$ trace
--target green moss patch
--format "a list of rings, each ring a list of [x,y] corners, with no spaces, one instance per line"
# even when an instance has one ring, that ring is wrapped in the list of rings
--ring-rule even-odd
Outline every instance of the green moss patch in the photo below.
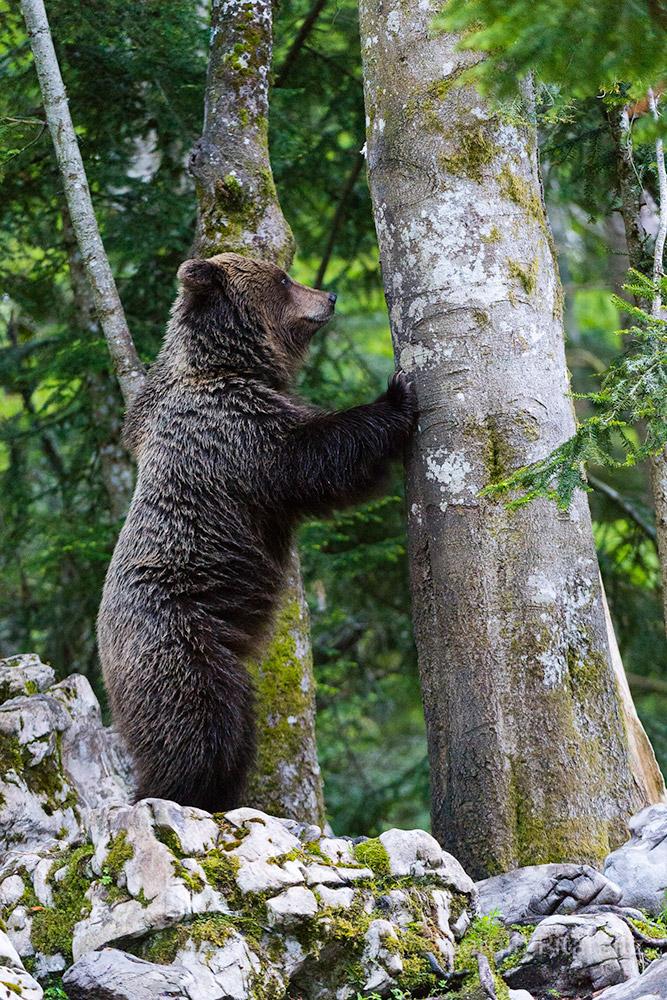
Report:
[[[354,857],[363,865],[371,869],[375,875],[382,877],[386,877],[390,876],[390,862],[388,853],[378,838],[373,838],[354,845]]]
[[[62,954],[71,962],[72,958],[71,948],[74,925],[90,912],[90,903],[85,899],[85,895],[93,879],[89,864],[94,852],[92,845],[87,844],[72,851],[70,855],[54,863],[49,875],[53,898],[53,906],[40,908],[34,913],[31,937],[35,950],[47,955]],[[59,882],[55,880],[56,871],[67,870]]]
[[[512,259],[508,260],[508,267],[510,276],[519,282],[528,296],[535,291],[539,270],[539,264],[536,256],[530,264],[524,265],[517,261]]]
[[[487,125],[480,122],[477,126],[460,128],[451,138],[454,148],[452,152],[442,152],[438,158],[445,171],[455,175],[468,177],[478,183],[482,182],[485,168],[491,163],[499,151],[497,143],[493,140],[491,131]]]

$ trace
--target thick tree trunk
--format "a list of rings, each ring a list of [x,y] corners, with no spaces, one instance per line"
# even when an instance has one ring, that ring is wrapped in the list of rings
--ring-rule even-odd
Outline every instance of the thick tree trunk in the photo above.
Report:
[[[41,91],[44,108],[63,182],[64,191],[72,224],[81,253],[83,265],[92,290],[97,312],[126,404],[130,402],[143,383],[145,372],[134,346],[108,260],[102,243],[93,208],[84,167],[69,110],[66,94],[51,35],[43,0],[21,0],[21,8],[27,28]]]
[[[502,503],[478,495],[481,489],[513,469],[542,457],[575,431],[564,353],[560,288],[552,241],[542,202],[534,128],[498,117],[471,87],[460,85],[459,75],[478,56],[458,52],[453,35],[430,36],[429,25],[439,5],[415,0],[389,10],[378,0],[362,0],[360,7],[365,83],[368,170],[396,357],[400,367],[414,376],[420,404],[419,430],[408,461],[409,540],[415,624],[430,752],[433,832],[473,875],[482,876],[517,865],[568,859],[597,862],[626,835],[626,818],[664,791],[652,754],[641,769],[631,748],[611,656],[587,501],[580,493],[568,514],[541,499],[511,514]]]
[[[194,252],[203,257],[227,250],[242,253],[289,267],[294,253],[294,240],[277,198],[268,152],[268,91],[272,52],[272,9],[270,0],[213,0],[211,12],[211,43],[206,93],[203,135],[193,149],[189,167],[195,179],[199,211]],[[250,787],[249,804],[290,818],[322,824],[324,818],[323,799],[315,736],[315,695],[308,611],[301,584],[298,554],[294,552],[275,634],[263,662],[254,666],[258,703],[259,742],[257,768]]]

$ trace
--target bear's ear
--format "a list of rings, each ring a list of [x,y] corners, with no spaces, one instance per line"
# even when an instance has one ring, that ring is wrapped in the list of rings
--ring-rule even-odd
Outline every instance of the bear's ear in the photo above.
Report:
[[[184,287],[196,291],[203,291],[209,288],[222,287],[224,276],[222,268],[205,259],[188,259],[180,266],[177,273],[177,278]]]

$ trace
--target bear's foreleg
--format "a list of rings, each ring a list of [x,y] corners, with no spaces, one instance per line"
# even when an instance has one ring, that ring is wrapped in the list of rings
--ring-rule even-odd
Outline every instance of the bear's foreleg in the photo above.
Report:
[[[317,415],[298,427],[291,436],[286,451],[285,481],[290,484],[291,500],[306,513],[316,513],[328,508],[357,502],[372,492],[383,479],[390,460],[399,456],[413,429],[417,414],[417,403],[414,390],[403,373],[393,375],[386,392],[374,402],[336,413]]]

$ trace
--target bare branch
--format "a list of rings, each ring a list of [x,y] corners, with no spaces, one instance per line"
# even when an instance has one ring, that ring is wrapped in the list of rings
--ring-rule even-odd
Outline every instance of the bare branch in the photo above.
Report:
[[[633,521],[652,541],[656,542],[657,534],[655,526],[650,523],[624,496],[607,483],[589,472],[587,475],[588,482],[596,491],[601,493],[609,499]]]
[[[305,18],[298,33],[286,55],[275,80],[274,86],[278,88],[285,86],[285,82],[307,39],[311,33],[320,14],[326,4],[327,0],[315,0],[315,3]]]
[[[363,154],[357,153],[353,166],[349,173],[340,196],[334,215],[324,253],[315,280],[315,287],[321,288],[330,259],[333,252],[340,227],[344,219],[348,201],[365,161]]]
[[[659,224],[656,236],[654,250],[653,280],[657,286],[664,275],[664,257],[665,241],[667,237],[667,171],[665,165],[663,142],[662,138],[658,137],[655,147],[656,151],[656,159],[659,187]],[[655,122],[659,121],[659,115],[657,107],[657,99],[652,87],[648,91],[649,108]],[[654,297],[652,305],[652,316],[660,316],[662,306],[662,298],[659,290]]]
[[[96,308],[126,405],[130,403],[143,383],[145,372],[134,345],[106,253],[103,246],[93,208],[85,171],[70,113],[65,89],[55,51],[43,0],[21,0],[21,9],[27,28],[41,90],[44,108],[62,178],[72,224],[80,249],[85,272],[92,289]]]

